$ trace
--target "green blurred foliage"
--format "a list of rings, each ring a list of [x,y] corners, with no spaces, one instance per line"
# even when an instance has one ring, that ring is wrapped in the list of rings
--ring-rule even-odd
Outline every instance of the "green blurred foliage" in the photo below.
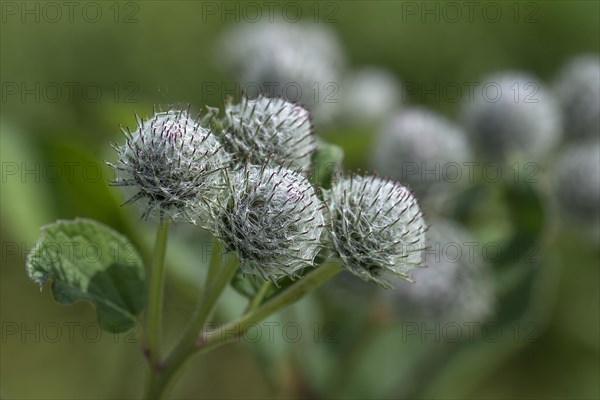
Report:
[[[1,153],[2,163],[1,215],[2,257],[0,272],[2,335],[0,361],[0,397],[5,398],[130,398],[139,396],[144,374],[139,328],[127,334],[98,333],[93,308],[84,302],[65,308],[54,303],[47,289],[42,292],[26,278],[24,258],[39,234],[39,227],[60,218],[92,217],[131,237],[147,261],[152,240],[153,224],[138,222],[135,209],[118,207],[123,196],[106,183],[113,177],[102,161],[115,157],[107,142],[121,140],[118,124],[134,126],[133,111],[148,116],[154,104],[191,103],[196,110],[206,104],[220,107],[224,96],[239,91],[214,61],[218,36],[236,22],[207,12],[206,5],[240,7],[242,2],[203,2],[181,1],[95,2],[103,14],[97,23],[88,22],[82,16],[83,1],[70,22],[65,9],[57,22],[12,13],[13,7],[43,7],[44,2],[3,2],[0,40],[2,95]],[[378,305],[370,292],[352,288],[337,293],[328,286],[268,321],[275,323],[295,322],[302,328],[302,341],[283,340],[280,327],[271,341],[265,333],[257,342],[221,348],[192,363],[173,395],[177,398],[342,397],[471,398],[599,398],[600,303],[598,243],[587,240],[578,226],[561,223],[541,196],[549,191],[544,180],[533,187],[476,183],[456,203],[454,218],[469,226],[480,241],[499,240],[517,246],[536,241],[536,263],[525,257],[504,259],[493,264],[501,289],[497,319],[506,330],[499,341],[477,339],[452,343],[423,340],[416,334],[407,338],[404,324]],[[476,11],[473,23],[465,16],[457,23],[406,14],[408,6],[439,8],[444,2],[356,1],[296,3],[310,20],[317,6],[322,16],[333,9],[335,21],[327,25],[339,34],[351,66],[380,65],[395,73],[402,81],[435,87],[435,83],[472,82],[492,70],[526,69],[549,81],[569,56],[600,50],[600,4],[595,1],[566,1],[498,2],[506,16],[496,23],[488,22]],[[179,225],[169,243],[169,280],[166,291],[167,339],[172,343],[183,328],[199,289],[207,262],[202,255],[209,241],[205,233]],[[369,149],[375,127],[334,127],[316,131],[322,138],[343,148],[346,169],[368,168]],[[454,118],[459,105],[419,91],[403,100],[410,104],[425,104]],[[230,289],[218,313],[220,320],[238,315],[245,305],[243,298]],[[522,327],[535,323],[533,340],[514,339],[512,327]],[[62,177],[53,180],[49,164],[59,165]],[[35,94],[23,94],[21,86],[42,88]],[[227,92],[208,92],[206,84],[216,84]],[[75,163],[73,177],[66,175],[65,163]],[[95,102],[88,99],[99,86],[103,92]],[[56,102],[52,100],[56,86],[63,92]],[[22,166],[37,171],[22,176]],[[329,322],[336,332],[322,331]],[[16,175],[5,169],[17,165]],[[515,23],[515,8],[521,13]]]

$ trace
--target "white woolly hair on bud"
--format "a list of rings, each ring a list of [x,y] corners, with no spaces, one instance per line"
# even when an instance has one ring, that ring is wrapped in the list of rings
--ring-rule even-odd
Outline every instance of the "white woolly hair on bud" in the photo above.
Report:
[[[217,55],[221,65],[232,72],[243,84],[255,86],[259,85],[262,91],[272,96],[281,96],[295,102],[300,102],[310,110],[318,121],[326,121],[331,119],[337,104],[334,100],[339,88],[336,84],[344,68],[345,60],[343,49],[334,32],[321,25],[311,24],[305,22],[291,23],[279,20],[271,21],[264,19],[255,23],[242,24],[225,33],[217,47],[218,51]]]
[[[228,189],[223,197],[215,200],[215,204],[211,207],[212,215],[208,228],[224,245],[228,251],[235,252],[239,259],[242,271],[247,274],[260,276],[273,281],[286,276],[294,278],[300,270],[314,265],[314,260],[322,246],[321,237],[325,227],[323,205],[307,179],[299,173],[282,167],[253,166],[249,165],[241,169],[227,172]]]
[[[178,110],[170,109],[165,112],[157,112],[147,121],[136,116],[138,127],[133,133],[128,129],[122,129],[127,141],[122,145],[113,145],[118,154],[118,162],[109,164],[115,171],[115,180],[110,184],[122,187],[128,198],[122,205],[137,203],[143,210],[142,219],[146,220],[150,217],[162,221],[166,217],[176,222],[181,221],[196,223],[203,210],[203,200],[210,191],[218,187],[219,171],[228,164],[228,156],[211,130],[202,126],[198,119],[191,118],[188,110]]]
[[[267,160],[276,164],[288,166],[292,164],[294,169],[308,170],[311,163],[311,156],[316,148],[316,140],[311,123],[309,112],[301,106],[287,101],[282,98],[270,98],[261,95],[254,99],[244,97],[239,103],[235,104],[230,100],[225,104],[225,115],[223,124],[227,132],[223,138],[227,151],[242,165],[248,163],[258,165],[262,164]]]
[[[564,118],[564,126],[566,133],[575,137],[597,137],[600,132],[600,56],[596,54],[584,54],[576,57],[569,61],[560,71],[554,85],[554,90],[560,101]]]
[[[464,163],[472,159],[472,151],[466,134],[461,128],[442,116],[424,108],[411,108],[396,113],[384,122],[375,144],[372,159],[372,166],[382,175],[389,176],[394,180],[408,184],[419,196],[442,200],[457,190],[461,183],[455,180],[455,166],[462,168]],[[436,174],[430,171],[440,171]]]
[[[598,231],[598,220],[600,216],[600,140],[594,139],[573,144],[565,149],[560,155],[554,167],[554,190],[561,212],[580,224],[593,225]]]
[[[397,290],[388,298],[402,314],[450,322],[466,322],[481,321],[492,315],[495,304],[493,273],[489,264],[477,253],[470,248],[475,240],[465,229],[451,221],[437,220],[431,222],[427,237],[427,248],[424,259],[426,267],[415,270],[413,274],[414,284],[406,284],[398,283]]]
[[[391,288],[393,279],[398,276],[410,281],[409,271],[422,264],[422,253],[425,247],[425,237],[426,225],[416,199],[407,188],[395,182],[372,176],[354,176],[343,178],[334,184],[330,190],[324,192],[329,211],[330,232],[335,251],[342,261],[345,268],[365,281],[371,281],[387,288]]]
[[[562,125],[558,103],[552,93],[534,76],[521,72],[503,72],[490,75],[481,81],[482,90],[476,90],[476,96],[463,104],[462,118],[469,133],[473,135],[480,147],[490,158],[499,160],[524,159],[528,161],[541,161],[559,140],[561,135]]]

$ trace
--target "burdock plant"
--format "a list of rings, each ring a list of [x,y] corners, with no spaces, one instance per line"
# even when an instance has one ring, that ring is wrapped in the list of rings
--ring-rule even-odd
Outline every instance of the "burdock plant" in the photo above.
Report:
[[[321,169],[329,163],[337,165],[340,152],[321,142],[317,148],[307,111],[297,105],[278,98],[261,97],[253,100],[243,99],[240,104],[227,103],[224,117],[213,110],[204,116],[193,117],[190,111],[172,109],[155,113],[148,119],[138,119],[137,129],[124,129],[125,141],[115,147],[117,160],[109,164],[116,170],[113,184],[123,188],[126,195],[124,204],[138,204],[142,209],[142,219],[154,219],[157,223],[156,240],[147,284],[142,259],[133,245],[126,237],[106,226],[91,220],[60,221],[46,227],[27,260],[27,273],[40,286],[51,280],[54,299],[66,305],[84,299],[94,303],[101,327],[112,332],[124,332],[140,321],[144,327],[143,352],[149,364],[145,398],[162,398],[167,396],[187,361],[194,355],[236,340],[251,326],[316,289],[344,268],[363,279],[390,288],[395,275],[409,280],[411,270],[420,264],[425,243],[425,224],[416,200],[408,189],[393,181],[371,176],[343,176],[332,184],[330,174],[307,174],[312,159]],[[211,232],[214,244],[202,292],[186,329],[169,354],[163,354],[162,336],[165,269],[168,229],[171,222],[189,223]],[[211,331],[204,330],[222,292],[240,272],[243,279],[259,281],[242,316]],[[89,257],[89,246],[98,250],[99,257]],[[323,193],[321,186],[332,187]]]

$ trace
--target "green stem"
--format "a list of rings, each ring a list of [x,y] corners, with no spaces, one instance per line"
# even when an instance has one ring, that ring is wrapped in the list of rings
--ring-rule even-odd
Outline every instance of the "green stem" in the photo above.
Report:
[[[231,253],[226,256],[225,264],[218,275],[214,279],[213,283],[208,285],[206,289],[199,305],[191,319],[192,322],[184,338],[180,344],[182,348],[190,344],[194,344],[199,333],[203,328],[216,303],[222,292],[231,280],[237,269],[238,265],[237,258]],[[175,350],[173,354],[177,354],[178,346]],[[167,361],[168,362],[172,358],[172,354]],[[219,261],[220,264],[220,256]]]
[[[229,343],[236,341],[244,334],[246,329],[251,325],[261,321],[286,306],[295,302],[320,286],[342,270],[337,263],[325,263],[286,289],[280,294],[266,302],[254,310],[244,315],[237,320],[227,324],[215,331],[202,336],[199,341],[195,351],[204,351]]]
[[[271,286],[271,281],[266,280],[264,283],[261,287],[259,291],[251,301],[248,305],[248,306],[244,312],[244,314],[251,312],[257,308],[261,303]]]
[[[195,323],[184,339],[167,359],[162,369],[155,374],[150,386],[147,398],[162,398],[168,394],[177,378],[193,355],[229,343],[239,340],[248,326],[259,322],[288,305],[293,303],[320,286],[342,270],[337,263],[325,263],[298,281],[291,285],[278,295],[244,315],[237,320],[227,324],[212,333],[198,335],[198,330],[194,332],[194,328],[201,328],[203,324]],[[227,283],[236,269],[226,266],[213,286],[217,290],[223,282]],[[202,312],[197,315],[209,315]],[[213,293],[210,298],[216,297]]]
[[[212,283],[207,280],[205,290],[198,305],[191,319],[191,323],[188,327],[183,337],[158,371],[154,374],[150,380],[146,398],[153,399],[161,398],[167,394],[175,381],[174,377],[181,373],[193,350],[199,333],[203,328],[215,305],[220,295],[232,278],[236,271],[238,266],[237,258],[232,254],[226,256],[225,265],[220,268],[222,262],[221,257],[220,246],[213,254],[209,268],[209,272],[213,271]]]
[[[211,251],[212,249],[211,259],[205,283],[205,290],[207,291],[219,272],[221,264],[221,257],[222,247],[220,241],[213,236],[212,239],[212,246]]]
[[[145,338],[146,336],[145,351],[149,360],[151,368],[155,368],[159,361],[160,357],[161,334],[162,322],[161,318],[162,314],[162,305],[165,271],[164,265],[169,227],[169,221],[165,220],[163,223],[158,225],[151,269],[148,297],[148,305],[146,317],[146,323]]]

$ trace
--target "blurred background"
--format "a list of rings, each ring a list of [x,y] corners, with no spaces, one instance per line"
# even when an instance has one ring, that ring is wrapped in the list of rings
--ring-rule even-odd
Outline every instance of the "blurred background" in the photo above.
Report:
[[[1,310],[0,398],[135,398],[141,395],[145,367],[140,350],[140,329],[116,336],[99,330],[93,308],[85,302],[66,307],[53,303],[49,289],[42,290],[28,279],[23,264],[43,225],[61,218],[92,217],[131,237],[148,260],[155,226],[139,220],[135,207],[120,207],[122,193],[106,184],[114,177],[103,161],[116,158],[108,142],[123,141],[118,125],[135,127],[134,112],[150,117],[153,105],[180,104],[200,111],[205,105],[221,108],[226,97],[265,92],[300,102],[311,110],[317,136],[344,149],[343,171],[375,170],[411,186],[419,198],[431,230],[427,272],[413,286],[402,283],[391,293],[343,274],[288,310],[267,319],[248,339],[212,352],[191,364],[173,393],[172,398],[598,398],[600,394],[599,188],[598,101],[599,96],[600,3],[591,1],[497,2],[328,1],[320,2],[105,1],[79,2],[1,1],[1,266],[0,270]],[[205,273],[207,235],[191,226],[177,225],[170,239],[166,304],[168,340],[174,341],[185,325]],[[229,288],[216,315],[217,322],[236,317],[246,305],[244,296]]]

